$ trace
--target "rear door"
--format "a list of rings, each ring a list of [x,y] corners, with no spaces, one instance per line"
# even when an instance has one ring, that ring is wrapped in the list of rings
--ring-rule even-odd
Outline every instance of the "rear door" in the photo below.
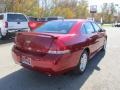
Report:
[[[99,43],[98,36],[93,27],[91,23],[92,22],[86,22],[85,25],[87,35],[90,49],[91,53],[94,53],[98,48]]]
[[[23,29],[28,28],[28,21],[26,17],[22,14],[7,14],[8,28],[9,29]]]

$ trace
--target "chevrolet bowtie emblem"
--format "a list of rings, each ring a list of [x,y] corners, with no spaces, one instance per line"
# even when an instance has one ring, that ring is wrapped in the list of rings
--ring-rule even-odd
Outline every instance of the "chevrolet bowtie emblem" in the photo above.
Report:
[[[29,44],[32,42],[28,40],[27,39],[26,43]]]
[[[29,46],[28,50],[32,50],[31,46],[30,48]]]

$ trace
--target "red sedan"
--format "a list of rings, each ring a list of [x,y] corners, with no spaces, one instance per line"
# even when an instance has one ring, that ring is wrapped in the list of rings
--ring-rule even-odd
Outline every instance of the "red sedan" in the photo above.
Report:
[[[24,67],[34,70],[39,70],[37,71],[43,72],[49,75],[51,75],[62,74],[71,70],[73,70],[79,73],[83,73],[85,71],[88,60],[90,60],[98,51],[107,49],[106,48],[107,36],[105,32],[105,30],[98,26],[95,22],[88,20],[59,20],[55,21],[51,21],[46,23],[42,26],[38,28],[32,32],[22,32],[18,33],[15,39],[15,45],[13,46],[12,53],[15,62],[23,66]]]

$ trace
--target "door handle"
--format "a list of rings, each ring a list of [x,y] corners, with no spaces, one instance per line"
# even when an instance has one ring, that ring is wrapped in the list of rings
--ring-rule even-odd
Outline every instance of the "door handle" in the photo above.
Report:
[[[92,40],[91,36],[89,39],[88,37],[88,40]]]

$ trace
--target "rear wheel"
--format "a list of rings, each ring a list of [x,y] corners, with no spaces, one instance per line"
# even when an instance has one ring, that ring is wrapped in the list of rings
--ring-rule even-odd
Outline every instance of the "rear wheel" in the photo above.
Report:
[[[81,56],[79,62],[78,66],[76,68],[75,73],[77,74],[81,74],[85,72],[88,61],[88,52],[86,51],[84,51]]]
[[[1,40],[5,40],[6,38],[6,36],[3,36],[1,32],[0,33],[0,38]]]

